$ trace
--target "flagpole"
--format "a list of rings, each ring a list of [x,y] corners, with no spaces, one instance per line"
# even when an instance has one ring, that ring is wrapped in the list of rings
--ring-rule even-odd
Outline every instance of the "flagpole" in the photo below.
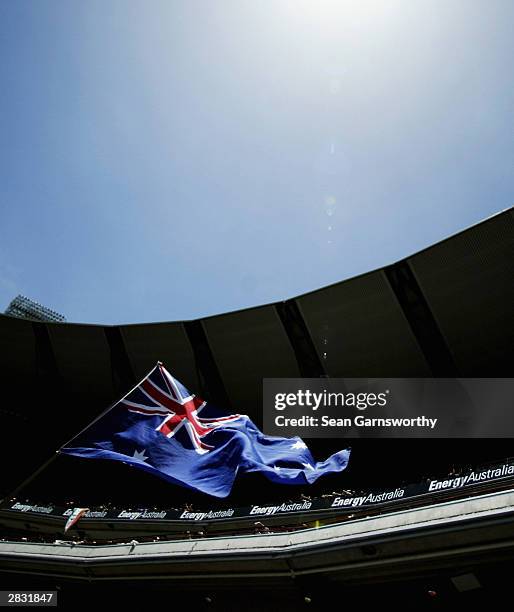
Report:
[[[0,505],[3,504],[6,499],[11,499],[16,498],[20,491],[22,490],[49,466],[61,453],[61,449],[69,444],[83,433],[96,422],[102,418],[115,406],[122,401],[140,385],[142,381],[146,379],[155,369],[161,365],[164,365],[159,360],[154,368],[128,391],[122,398],[117,400],[113,403],[78,433],[59,447],[49,459],[39,467],[36,471],[32,473],[10,493],[0,500]]]
[[[59,454],[62,448],[69,445],[73,441],[88,429],[95,423],[102,418],[115,406],[124,400],[128,396],[147,378],[152,374],[156,367],[163,364],[159,360],[156,365],[152,369],[121,398],[117,400],[106,409],[98,416],[81,430],[80,432],[75,435],[70,439],[59,447],[59,449],[54,453]]]

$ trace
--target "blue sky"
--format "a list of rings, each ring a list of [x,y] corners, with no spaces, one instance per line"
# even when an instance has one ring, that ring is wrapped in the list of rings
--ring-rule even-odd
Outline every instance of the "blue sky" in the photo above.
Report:
[[[398,260],[513,204],[514,2],[492,0],[375,2],[334,0],[184,1],[130,0],[0,0],[0,309],[21,292],[81,323],[121,323],[194,318],[291,297]]]

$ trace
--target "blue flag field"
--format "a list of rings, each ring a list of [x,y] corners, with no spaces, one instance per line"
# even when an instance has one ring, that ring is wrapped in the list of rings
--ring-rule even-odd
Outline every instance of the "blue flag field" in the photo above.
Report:
[[[60,449],[60,453],[82,457],[120,461],[151,473],[171,483],[189,488],[215,497],[225,497],[229,495],[237,474],[259,472],[275,483],[302,485],[315,482],[320,476],[341,472],[348,466],[350,450],[341,450],[322,462],[315,462],[306,444],[298,437],[288,438],[265,436],[245,414],[223,415],[215,408],[191,393],[159,363],[140,383],[96,421],[64,447]]]

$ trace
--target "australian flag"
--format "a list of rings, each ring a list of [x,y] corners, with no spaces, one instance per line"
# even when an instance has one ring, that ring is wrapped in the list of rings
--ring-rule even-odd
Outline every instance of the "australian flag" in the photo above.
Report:
[[[265,436],[245,414],[221,415],[217,409],[191,393],[159,363],[144,380],[59,452],[86,458],[110,459],[123,462],[149,472],[174,484],[183,486],[217,497],[227,497],[238,473],[260,472],[273,482],[300,485],[314,482],[322,475],[340,472],[347,467],[350,450],[342,450],[321,463],[315,461],[305,443],[299,437],[289,438]]]

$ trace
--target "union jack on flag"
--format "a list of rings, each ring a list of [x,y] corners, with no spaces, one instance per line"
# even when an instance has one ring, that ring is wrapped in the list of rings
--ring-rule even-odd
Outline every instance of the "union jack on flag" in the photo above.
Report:
[[[200,454],[208,452],[215,447],[205,443],[202,439],[216,428],[240,418],[239,414],[215,418],[201,418],[197,415],[206,405],[205,401],[189,393],[186,388],[165,369],[159,362],[156,367],[148,377],[126,397],[120,401],[131,412],[148,416],[159,416],[163,418],[155,430],[171,439],[184,425],[195,450]]]
[[[325,474],[341,472],[347,467],[350,453],[348,449],[340,451],[322,462],[316,462],[306,445],[299,437],[285,438],[265,436],[246,414],[223,415],[218,409],[191,393],[159,362],[140,383],[64,447],[60,449],[61,453],[85,458],[108,459],[134,466],[177,485],[184,486],[216,497],[225,497],[230,493],[237,474],[257,472],[274,482],[289,484],[309,484]]]

